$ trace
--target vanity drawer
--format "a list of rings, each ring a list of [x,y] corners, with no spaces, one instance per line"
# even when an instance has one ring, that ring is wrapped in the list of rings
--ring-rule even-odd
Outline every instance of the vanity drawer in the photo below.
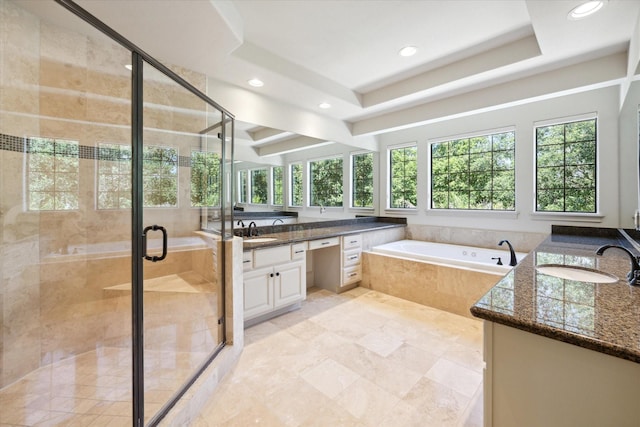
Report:
[[[343,269],[343,275],[342,286],[349,285],[361,281],[362,276],[361,271],[361,265],[349,267]]]
[[[327,247],[339,245],[340,242],[339,237],[332,237],[334,238],[329,238],[323,239],[313,240],[309,242],[309,250],[312,250]]]
[[[264,266],[287,262],[291,260],[291,245],[285,245],[264,249],[254,249],[253,265],[255,269]]]
[[[354,235],[342,236],[343,242],[343,249],[348,250],[346,249],[359,248],[362,246],[362,234],[358,234]]]
[[[243,251],[242,264],[243,262],[243,269],[244,271],[249,270],[253,268],[253,251]]]
[[[291,244],[291,259],[304,259],[307,248],[307,242],[302,243]]]
[[[346,267],[360,264],[361,260],[361,250],[359,249],[351,249],[353,250],[344,251],[343,254],[343,266]]]

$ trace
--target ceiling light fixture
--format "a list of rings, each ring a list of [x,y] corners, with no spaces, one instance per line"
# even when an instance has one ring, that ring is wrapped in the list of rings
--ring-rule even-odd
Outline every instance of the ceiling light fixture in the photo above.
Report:
[[[568,15],[568,20],[579,20],[587,17],[599,11],[603,7],[605,2],[601,0],[597,1],[588,1],[581,4],[577,6],[570,11]]]
[[[319,108],[323,109],[327,109],[331,108],[331,104],[330,104],[326,102],[323,102],[319,104]]]
[[[404,57],[408,57],[412,56],[417,52],[417,48],[414,46],[405,46],[399,51],[399,55]]]
[[[264,84],[261,80],[256,78],[251,78],[253,79],[248,80],[248,84],[254,87],[262,87]]]

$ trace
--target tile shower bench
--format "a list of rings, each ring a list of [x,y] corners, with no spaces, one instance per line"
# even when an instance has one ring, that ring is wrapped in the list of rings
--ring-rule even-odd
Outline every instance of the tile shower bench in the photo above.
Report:
[[[626,275],[630,269],[630,257],[621,250],[610,247],[601,257],[596,255],[597,248],[606,244],[622,246],[637,254],[635,241],[626,237],[633,231],[579,227],[553,227],[551,235],[535,249],[471,308],[472,315],[484,320],[484,408],[485,426],[605,426],[640,426],[640,287],[627,284]],[[595,283],[563,279],[543,274],[535,269],[542,264],[560,264],[587,267],[616,276],[619,280],[614,283]]]

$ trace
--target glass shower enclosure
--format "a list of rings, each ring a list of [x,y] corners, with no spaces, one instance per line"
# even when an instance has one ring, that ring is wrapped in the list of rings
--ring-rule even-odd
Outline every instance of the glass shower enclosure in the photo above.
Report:
[[[224,345],[224,241],[230,238],[230,185],[233,145],[233,116],[205,95],[206,75],[161,64],[71,2],[27,2],[0,0],[0,205],[0,425],[157,425]]]

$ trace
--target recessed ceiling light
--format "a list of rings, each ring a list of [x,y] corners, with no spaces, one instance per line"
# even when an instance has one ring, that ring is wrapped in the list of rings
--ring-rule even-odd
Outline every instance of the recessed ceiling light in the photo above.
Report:
[[[248,81],[249,85],[253,86],[254,87],[261,87],[265,84],[260,79],[254,78],[249,80]]]
[[[133,66],[131,65],[133,64],[128,64],[124,65],[124,66],[127,70],[132,71]]]
[[[588,1],[581,4],[577,6],[570,11],[568,15],[568,20],[579,20],[591,15],[595,13],[601,9],[604,5],[604,1],[600,0],[601,1]]]
[[[323,109],[327,109],[331,108],[331,104],[330,104],[326,102],[323,102],[319,104],[319,108]]]
[[[408,57],[412,56],[417,52],[417,48],[414,46],[405,46],[399,51],[399,55],[404,57]]]

